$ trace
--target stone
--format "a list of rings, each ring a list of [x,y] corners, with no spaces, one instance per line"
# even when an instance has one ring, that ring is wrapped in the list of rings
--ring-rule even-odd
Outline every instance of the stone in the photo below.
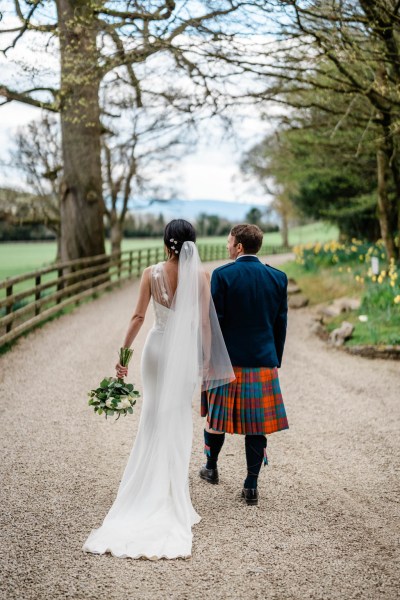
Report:
[[[353,346],[344,348],[348,353],[372,359],[383,359],[400,360],[400,345],[382,345],[378,346],[370,345],[361,345],[357,346]]]
[[[336,302],[339,308],[340,308],[340,312],[348,312],[359,309],[361,304],[360,299],[354,298],[341,298],[336,300]]]
[[[342,313],[341,312],[338,307],[333,304],[329,306],[323,306],[318,308],[318,313],[323,317],[325,317],[329,319],[338,316]]]
[[[265,569],[261,567],[252,567],[254,568],[249,568],[247,569],[247,573],[252,574],[264,573],[265,571]]]
[[[288,300],[288,304],[289,308],[296,309],[301,308],[307,306],[309,302],[308,298],[301,294],[297,294],[289,296]]]
[[[301,291],[300,287],[296,284],[288,283],[287,291],[288,295],[296,294],[301,292]]]
[[[333,345],[338,346],[342,346],[346,340],[350,338],[354,330],[354,326],[350,323],[346,321],[343,321],[340,327],[333,330],[329,336],[329,340]]]
[[[345,312],[349,312],[354,310],[358,310],[360,306],[360,300],[356,298],[351,298],[343,297],[334,300],[331,304],[327,306],[323,306],[319,307],[318,311],[321,316],[328,318],[333,318]]]
[[[325,328],[320,322],[317,321],[311,324],[310,330],[313,334],[317,335],[320,339],[327,340],[329,336],[328,332]]]

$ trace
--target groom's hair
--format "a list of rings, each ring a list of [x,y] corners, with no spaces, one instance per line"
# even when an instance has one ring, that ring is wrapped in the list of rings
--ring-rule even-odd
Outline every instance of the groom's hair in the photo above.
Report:
[[[243,247],[245,253],[250,254],[256,254],[260,249],[262,245],[263,237],[263,233],[261,229],[256,225],[250,224],[240,224],[233,227],[230,233],[236,239],[236,244],[241,243]]]

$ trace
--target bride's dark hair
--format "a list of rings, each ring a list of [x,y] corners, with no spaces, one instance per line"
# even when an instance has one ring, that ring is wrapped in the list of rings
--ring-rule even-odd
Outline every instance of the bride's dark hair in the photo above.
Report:
[[[182,245],[186,241],[196,242],[196,233],[194,228],[191,223],[183,219],[175,219],[166,225],[164,232],[164,242],[170,255],[175,254],[179,255]]]

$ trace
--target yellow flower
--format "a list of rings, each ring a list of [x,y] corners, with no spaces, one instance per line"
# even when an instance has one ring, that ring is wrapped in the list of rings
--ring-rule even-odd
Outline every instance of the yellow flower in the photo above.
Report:
[[[396,304],[400,304],[400,295],[397,295],[394,299],[394,303]]]
[[[383,253],[381,253],[381,258],[384,259],[385,259],[385,254]]]
[[[351,268],[349,267],[347,267],[347,272],[350,273],[351,273]]]
[[[344,270],[343,269],[342,267],[339,267],[338,270],[340,273]]]
[[[372,281],[376,282],[377,280],[377,278],[374,274],[372,277]]]
[[[377,278],[378,283],[381,284],[382,284],[383,280],[383,279],[382,275],[378,275],[380,276]]]

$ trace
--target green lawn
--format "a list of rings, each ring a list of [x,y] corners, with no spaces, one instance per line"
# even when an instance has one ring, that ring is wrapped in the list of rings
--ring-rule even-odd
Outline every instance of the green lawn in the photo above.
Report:
[[[0,244],[0,280],[5,278],[34,270],[52,262],[55,256],[56,246],[55,242],[8,242]],[[312,242],[324,242],[337,239],[338,233],[336,228],[321,222],[294,228],[290,232],[290,244],[294,245]],[[156,247],[162,246],[162,240],[151,238],[144,238],[140,239],[125,239],[122,246],[123,250]],[[281,235],[277,232],[265,234],[264,243],[270,245],[281,245]],[[199,238],[198,243],[221,244],[226,243],[226,236],[221,237]],[[107,253],[110,249],[110,243],[106,242]]]

